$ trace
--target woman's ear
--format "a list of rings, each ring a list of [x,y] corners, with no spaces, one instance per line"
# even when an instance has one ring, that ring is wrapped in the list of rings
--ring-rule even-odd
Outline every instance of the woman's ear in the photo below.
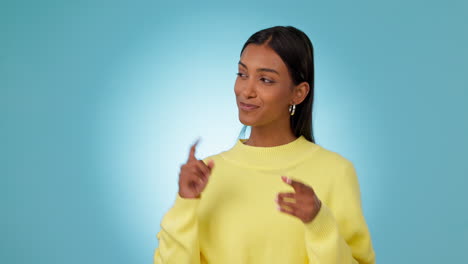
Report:
[[[293,93],[294,93],[293,98],[293,102],[294,100],[295,104],[299,104],[303,102],[305,99],[310,90],[310,87],[308,83],[307,82],[303,82],[295,86]]]

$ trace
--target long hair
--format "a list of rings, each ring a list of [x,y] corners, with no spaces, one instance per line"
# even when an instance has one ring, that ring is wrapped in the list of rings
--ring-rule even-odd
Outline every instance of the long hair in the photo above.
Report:
[[[245,43],[240,53],[241,55],[247,45],[252,44],[261,45],[265,43],[279,55],[287,67],[292,80],[295,86],[305,81],[309,84],[310,88],[309,92],[303,102],[296,106],[295,114],[290,117],[290,125],[293,132],[296,137],[303,135],[308,141],[315,143],[315,139],[313,134],[312,115],[314,96],[314,65],[313,48],[312,43],[306,34],[302,31],[292,26],[277,26],[261,30],[253,34]],[[246,127],[245,124],[240,133],[245,134]]]

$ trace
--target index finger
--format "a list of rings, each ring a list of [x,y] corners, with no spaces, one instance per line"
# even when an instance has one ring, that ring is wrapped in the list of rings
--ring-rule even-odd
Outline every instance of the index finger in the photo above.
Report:
[[[191,161],[196,160],[195,153],[197,144],[199,143],[200,139],[199,137],[192,146],[191,146],[189,155],[188,160],[189,161]]]
[[[281,176],[282,180],[286,183],[293,187],[296,192],[299,192],[304,186],[305,185],[301,182],[296,180],[294,180],[290,178],[285,176]]]

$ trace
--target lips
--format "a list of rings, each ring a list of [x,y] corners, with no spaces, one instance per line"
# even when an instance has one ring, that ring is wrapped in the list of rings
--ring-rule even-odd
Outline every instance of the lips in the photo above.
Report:
[[[239,108],[245,111],[252,111],[258,108],[259,108],[259,106],[250,104],[246,104],[242,102],[239,103]]]

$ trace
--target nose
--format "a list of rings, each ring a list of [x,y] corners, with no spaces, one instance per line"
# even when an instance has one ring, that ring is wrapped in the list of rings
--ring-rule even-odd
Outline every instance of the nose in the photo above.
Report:
[[[242,93],[245,98],[252,98],[256,97],[256,92],[254,80],[251,79],[246,82],[243,88]]]

